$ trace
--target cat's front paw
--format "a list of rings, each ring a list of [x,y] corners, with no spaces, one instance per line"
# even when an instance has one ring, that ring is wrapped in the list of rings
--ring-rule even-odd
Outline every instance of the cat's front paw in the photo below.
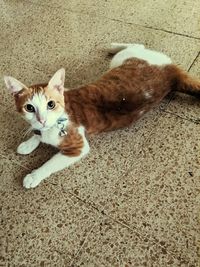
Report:
[[[17,149],[17,153],[20,154],[25,155],[30,154],[33,150],[33,146],[26,141],[26,142],[21,143],[18,147]]]
[[[23,186],[28,189],[33,188],[34,188],[39,185],[39,184],[42,180],[43,179],[39,178],[37,174],[35,174],[37,173],[33,171],[33,172],[25,176],[24,180],[23,181]]]
[[[31,137],[31,138],[24,142],[19,145],[17,149],[17,153],[24,155],[30,154],[31,152],[37,148],[40,142],[40,139],[35,135]]]

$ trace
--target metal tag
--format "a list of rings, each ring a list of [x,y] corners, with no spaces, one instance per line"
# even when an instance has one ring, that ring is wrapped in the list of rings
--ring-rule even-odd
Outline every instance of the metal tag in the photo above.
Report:
[[[62,129],[59,133],[60,136],[62,137],[68,134],[67,133],[66,131]]]

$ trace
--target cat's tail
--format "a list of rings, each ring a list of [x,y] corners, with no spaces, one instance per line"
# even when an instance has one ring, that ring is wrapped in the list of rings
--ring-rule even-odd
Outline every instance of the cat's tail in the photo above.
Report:
[[[173,78],[172,90],[180,92],[191,95],[196,97],[200,97],[200,79],[193,78],[192,76],[191,76],[186,72],[177,66],[175,65],[169,65],[168,64],[167,69],[169,66],[171,74]]]
[[[108,53],[113,54],[113,55],[119,52],[124,49],[135,46],[142,48],[144,48],[144,45],[140,44],[136,44],[122,43],[111,43],[111,44],[110,48],[107,49]]]

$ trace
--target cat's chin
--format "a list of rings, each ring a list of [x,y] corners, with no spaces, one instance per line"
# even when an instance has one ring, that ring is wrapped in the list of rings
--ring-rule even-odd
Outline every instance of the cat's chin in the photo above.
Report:
[[[41,131],[45,131],[50,129],[52,127],[50,126],[47,126],[43,127],[33,127],[33,129]]]
[[[43,127],[39,130],[41,131],[45,131],[50,129],[52,127]]]
[[[36,130],[43,131],[44,131],[48,130],[54,126],[54,124],[52,125],[41,126],[39,125],[32,125],[32,128]]]

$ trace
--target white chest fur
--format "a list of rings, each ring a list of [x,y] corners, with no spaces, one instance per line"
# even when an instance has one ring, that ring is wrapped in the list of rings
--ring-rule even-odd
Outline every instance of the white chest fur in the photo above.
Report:
[[[53,146],[57,147],[60,143],[62,139],[62,137],[58,134],[60,133],[60,129],[59,128],[55,126],[56,127],[53,127],[48,130],[41,132],[41,142],[52,145]]]

